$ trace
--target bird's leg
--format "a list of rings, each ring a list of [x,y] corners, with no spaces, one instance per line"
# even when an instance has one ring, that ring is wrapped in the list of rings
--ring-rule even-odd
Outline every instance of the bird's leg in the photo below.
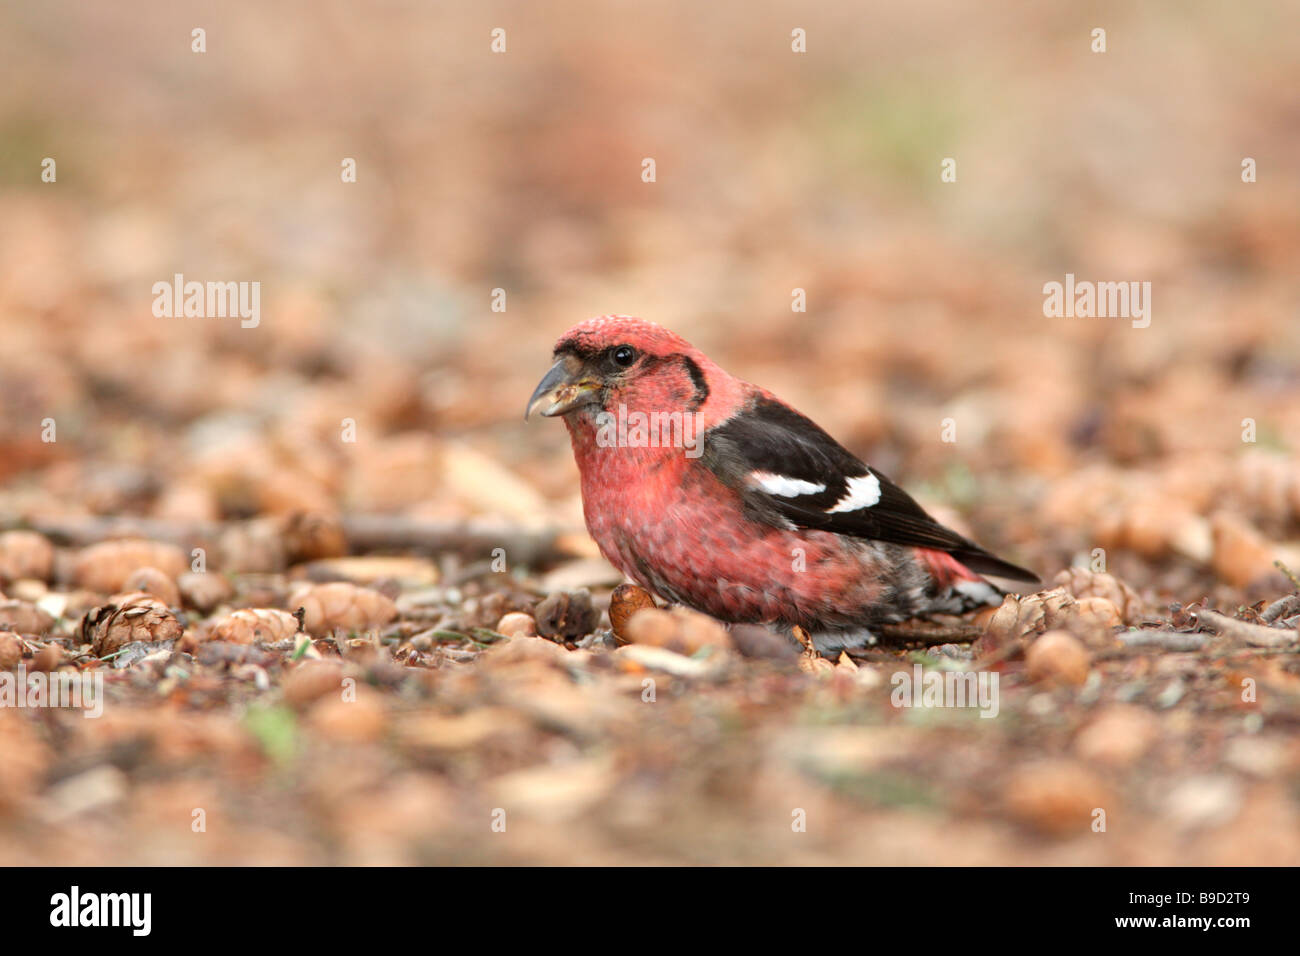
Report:
[[[811,636],[809,640],[813,647],[824,656],[833,659],[838,658],[839,653],[847,649],[878,645],[879,641],[875,634],[865,628],[859,628],[851,631],[835,631],[821,632]]]

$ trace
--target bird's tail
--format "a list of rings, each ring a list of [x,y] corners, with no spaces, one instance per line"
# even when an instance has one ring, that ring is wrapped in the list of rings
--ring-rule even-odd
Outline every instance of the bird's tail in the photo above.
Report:
[[[981,573],[999,577],[1038,582],[1038,577],[1029,572],[980,550],[970,558],[964,554],[959,557],[947,552],[932,549],[918,548],[917,555],[930,571],[934,584],[935,605],[933,609],[935,613],[963,613],[987,606],[998,606],[1007,592],[982,577]]]

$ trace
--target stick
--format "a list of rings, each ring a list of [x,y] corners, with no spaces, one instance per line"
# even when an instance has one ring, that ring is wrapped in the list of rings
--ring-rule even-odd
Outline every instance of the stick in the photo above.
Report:
[[[349,515],[342,518],[345,536],[351,548],[359,550],[418,550],[436,553],[453,552],[469,557],[490,557],[497,548],[503,548],[507,561],[514,565],[533,565],[565,557],[556,546],[557,531],[551,529],[534,531],[497,523],[406,518],[398,516],[370,515]]]
[[[1141,630],[1143,631],[1123,632],[1117,635],[1119,642],[1127,648],[1144,647],[1155,647],[1170,651],[1181,652],[1202,650],[1208,643],[1208,638],[1200,634],[1174,631]]]
[[[1300,612],[1300,595],[1292,594],[1284,597],[1276,601],[1263,611],[1260,617],[1264,623],[1269,624],[1289,617]]]
[[[1296,573],[1292,571],[1280,560],[1274,560],[1274,565],[1289,579],[1296,591],[1300,591],[1300,577]]]
[[[352,553],[405,550],[432,553],[454,552],[467,557],[490,557],[495,549],[502,548],[510,565],[533,565],[557,560],[567,556],[556,546],[557,532],[552,529],[528,530],[496,522],[415,519],[398,516],[355,514],[341,517],[344,533]],[[0,530],[31,529],[62,545],[83,546],[114,538],[141,537],[187,547],[198,542],[215,540],[229,523],[171,521],[142,517],[80,516],[27,517],[0,515]]]
[[[902,622],[904,623],[877,625],[876,631],[883,639],[917,641],[928,645],[970,642],[976,639],[984,632],[983,628],[973,624],[938,625],[921,622]]]
[[[1234,619],[1208,609],[1188,610],[1202,623],[1219,634],[1255,647],[1276,648],[1288,647],[1300,641],[1300,632],[1256,625]]]
[[[220,533],[221,525],[209,522],[181,522],[139,517],[80,516],[24,517],[6,515],[0,518],[0,530],[30,529],[42,534],[61,545],[84,546],[115,538],[139,537],[181,545],[197,540],[212,539]]]

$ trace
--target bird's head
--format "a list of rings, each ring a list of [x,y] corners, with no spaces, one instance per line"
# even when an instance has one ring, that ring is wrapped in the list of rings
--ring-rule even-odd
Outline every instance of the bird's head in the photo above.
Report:
[[[526,418],[536,410],[546,417],[572,416],[576,413],[616,412],[620,407],[638,412],[697,412],[708,401],[716,367],[700,352],[676,334],[656,324],[633,317],[608,315],[586,320],[567,331],[555,344],[553,365],[536,388],[526,407]]]

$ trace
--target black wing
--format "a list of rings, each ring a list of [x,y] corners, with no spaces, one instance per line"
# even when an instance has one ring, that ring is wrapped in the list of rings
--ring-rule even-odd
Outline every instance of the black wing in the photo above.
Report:
[[[761,394],[745,411],[706,432],[702,462],[730,486],[740,490],[752,515],[773,526],[823,530],[844,535],[949,552],[975,572],[1037,583],[1037,575],[1000,559],[964,537],[934,521],[904,490],[854,456],[811,420],[774,399]]]

